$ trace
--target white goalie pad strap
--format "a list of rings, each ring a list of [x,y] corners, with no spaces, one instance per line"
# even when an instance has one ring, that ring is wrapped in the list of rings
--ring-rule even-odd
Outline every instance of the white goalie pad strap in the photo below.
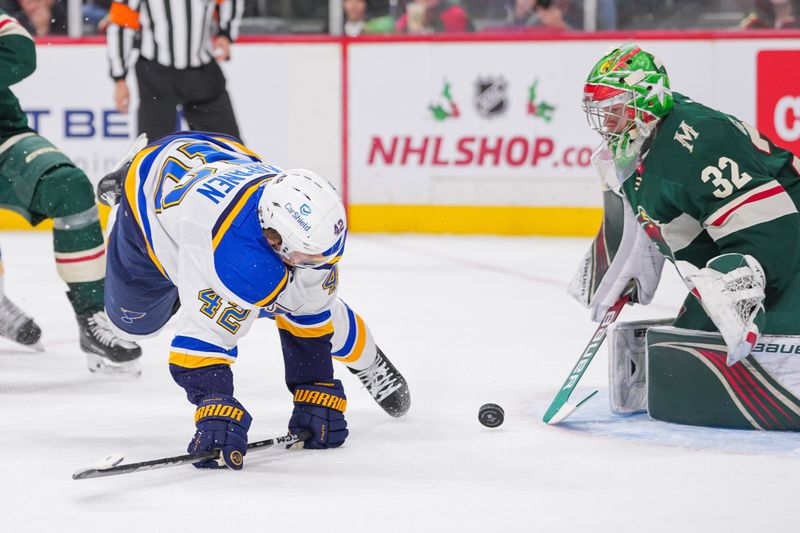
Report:
[[[630,322],[614,323],[608,329],[609,373],[609,403],[612,413],[619,415],[627,415],[647,411],[646,338],[647,330],[652,327],[670,325],[675,319],[661,319]]]
[[[88,282],[101,280],[105,277],[106,257],[104,244],[88,250],[71,253],[55,253],[57,271],[62,280],[68,283]]]
[[[605,220],[604,224],[615,223],[622,225],[622,236],[618,248],[599,282],[592,278],[597,275],[595,261],[608,260],[608,255],[604,258],[595,257],[595,248],[605,250],[605,246],[597,247],[593,245],[585,257],[579,269],[568,288],[568,293],[591,310],[591,319],[596,322],[601,320],[607,311],[622,295],[631,279],[635,281],[637,290],[636,302],[643,304],[650,303],[660,280],[664,262],[664,258],[655,247],[643,229],[636,220],[626,199],[622,197],[624,216],[618,222]],[[596,284],[596,288],[592,294],[591,287]]]

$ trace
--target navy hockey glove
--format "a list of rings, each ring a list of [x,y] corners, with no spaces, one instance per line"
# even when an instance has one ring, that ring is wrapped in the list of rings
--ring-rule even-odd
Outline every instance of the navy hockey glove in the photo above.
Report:
[[[233,396],[221,394],[213,394],[200,399],[195,415],[196,432],[194,437],[190,443],[187,452],[192,453],[213,450],[220,450],[220,457],[225,464],[221,464],[217,459],[193,464],[198,468],[219,468],[226,466],[235,470],[240,470],[243,466],[243,457],[246,453],[247,445],[247,432],[252,422],[252,418],[243,407]]]
[[[304,443],[304,447],[313,449],[334,448],[341,446],[349,434],[344,414],[346,407],[346,397],[341,382],[335,379],[328,381],[320,381],[296,386],[294,393],[294,410],[289,422],[289,429],[291,433],[297,433],[304,429],[312,432],[312,437]]]

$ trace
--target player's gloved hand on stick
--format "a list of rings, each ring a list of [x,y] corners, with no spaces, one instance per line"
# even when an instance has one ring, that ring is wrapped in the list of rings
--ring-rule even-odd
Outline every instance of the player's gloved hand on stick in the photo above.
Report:
[[[305,442],[304,447],[313,449],[334,448],[341,446],[349,434],[344,414],[346,407],[346,398],[342,384],[339,380],[319,381],[297,386],[294,392],[294,409],[289,422],[289,431],[296,434],[302,430],[309,430],[313,436]]]
[[[709,260],[705,267],[687,275],[686,279],[700,301],[703,308],[722,334],[728,348],[727,366],[731,366],[749,354],[757,342],[766,317],[763,302],[765,298],[765,275],[759,262],[753,256],[731,253],[721,255]]]
[[[226,466],[234,470],[240,470],[243,466],[243,457],[246,453],[247,445],[247,432],[253,419],[244,408],[233,396],[221,394],[213,394],[200,399],[195,415],[196,432],[187,449],[188,453],[193,453],[220,449],[220,458],[222,462],[218,460],[212,460],[193,464],[198,468],[220,468]]]

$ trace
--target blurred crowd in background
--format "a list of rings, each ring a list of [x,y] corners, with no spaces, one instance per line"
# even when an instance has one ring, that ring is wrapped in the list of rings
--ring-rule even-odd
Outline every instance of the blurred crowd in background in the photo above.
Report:
[[[590,2],[583,0],[342,0],[343,12],[341,17],[331,17],[329,0],[243,0],[244,14],[241,24],[241,34],[309,34],[342,33],[353,37],[361,35],[415,34],[500,31],[533,32],[585,31],[586,27],[598,30],[763,29],[787,29],[800,27],[800,0],[594,0]],[[67,34],[67,0],[0,0],[0,7],[13,15],[38,36]],[[106,27],[111,0],[83,0],[83,35],[103,34]],[[331,20],[342,20],[341,28],[330,28]],[[592,22],[587,25],[586,16],[592,16]]]

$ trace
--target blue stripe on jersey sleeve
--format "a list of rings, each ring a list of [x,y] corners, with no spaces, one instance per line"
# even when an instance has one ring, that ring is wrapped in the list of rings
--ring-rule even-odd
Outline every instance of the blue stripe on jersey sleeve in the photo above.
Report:
[[[180,348],[188,350],[223,354],[229,357],[237,357],[238,353],[238,348],[227,349],[192,337],[184,336],[175,336],[171,344],[172,348]]]
[[[349,354],[353,347],[357,336],[357,330],[355,318],[353,311],[348,307],[346,306],[347,310],[348,324],[348,335],[343,347],[333,353],[334,356],[339,356]]]
[[[289,277],[286,267],[278,255],[269,245],[263,234],[257,214],[257,208],[260,194],[256,193],[251,196],[234,219],[227,231],[222,235],[214,251],[214,264],[218,277],[229,290],[246,303],[265,307],[273,302],[287,285]]]
[[[325,322],[329,320],[331,316],[331,311],[322,311],[324,312],[312,315],[294,315],[288,312],[286,315],[291,321],[297,324],[308,326],[318,324]]]
[[[154,250],[152,236],[147,209],[146,195],[144,191],[145,182],[155,160],[160,152],[160,150],[155,150],[143,159],[136,171],[139,177],[139,188],[137,192],[137,199],[138,211],[147,241],[152,249]]]

